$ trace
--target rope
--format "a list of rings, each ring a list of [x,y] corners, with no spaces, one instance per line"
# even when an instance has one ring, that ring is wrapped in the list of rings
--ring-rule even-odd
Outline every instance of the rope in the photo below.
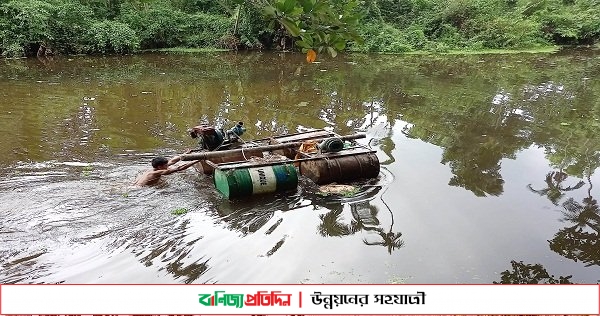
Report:
[[[241,150],[241,152],[245,160],[247,161],[249,159],[245,156],[244,149],[243,147]]]
[[[368,148],[372,150],[371,144],[371,140],[372,141],[376,138],[372,138],[368,141],[367,146]]]
[[[383,203],[386,207],[390,213],[391,217],[391,220],[390,231],[392,230],[394,223],[394,218],[393,213],[391,209],[387,203],[383,198],[384,193],[385,194],[389,187],[389,184],[384,190],[380,196],[380,198]]]
[[[391,209],[383,197],[389,188],[391,183],[388,183],[388,184],[384,190],[382,192],[380,196],[380,199],[386,207],[390,213],[391,217],[391,220],[390,231],[392,230],[394,223],[394,218],[393,213]],[[382,168],[389,172],[391,173],[387,168],[383,167]]]

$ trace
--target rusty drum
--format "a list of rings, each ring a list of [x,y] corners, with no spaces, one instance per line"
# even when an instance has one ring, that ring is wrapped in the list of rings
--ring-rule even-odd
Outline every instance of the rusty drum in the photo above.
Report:
[[[300,174],[311,179],[318,184],[327,184],[335,182],[348,182],[365,178],[373,178],[377,177],[380,171],[380,164],[375,152],[360,153],[323,155],[323,159],[317,159],[302,161],[299,166]]]

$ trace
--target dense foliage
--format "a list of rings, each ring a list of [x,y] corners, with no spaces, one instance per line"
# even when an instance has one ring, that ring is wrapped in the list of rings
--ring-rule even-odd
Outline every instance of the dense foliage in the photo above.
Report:
[[[67,54],[126,53],[138,50],[171,47],[246,49],[295,49],[325,51],[333,55],[342,50],[349,49],[354,51],[395,53],[419,50],[434,51],[446,51],[456,49],[518,49],[552,45],[594,44],[600,37],[600,0],[214,0],[0,0],[0,53],[4,56],[17,56],[56,53]]]

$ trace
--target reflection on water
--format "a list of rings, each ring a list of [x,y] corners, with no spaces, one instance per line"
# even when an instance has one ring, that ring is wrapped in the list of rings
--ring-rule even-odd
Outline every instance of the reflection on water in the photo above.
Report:
[[[561,171],[552,171],[546,175],[545,181],[547,185],[547,188],[537,190],[532,188],[531,185],[528,186],[531,191],[547,197],[554,205],[558,205],[559,200],[564,197],[564,192],[572,191],[581,188],[585,183],[582,181],[577,182],[574,186],[565,186],[561,183],[567,179],[568,175]]]
[[[563,212],[563,217],[562,221],[570,225],[562,229],[554,235],[553,239],[549,241],[550,245],[550,249],[569,259],[587,264],[585,266],[600,266],[600,210],[597,200],[591,195],[592,185],[589,173],[587,179],[588,184],[587,195],[579,203],[572,196],[562,202]],[[581,187],[585,182],[581,181],[577,184]]]
[[[554,54],[495,56],[345,56],[309,65],[297,54],[266,54],[146,55],[123,57],[57,57],[51,60],[2,60],[0,66],[0,174],[0,282],[226,283],[366,282],[385,283],[400,279],[418,283],[491,283],[501,274],[504,282],[522,282],[511,277],[524,271],[550,284],[557,274],[574,283],[595,283],[600,272],[599,224],[597,170],[600,165],[600,65],[597,51],[575,50]],[[244,139],[261,138],[308,128],[326,128],[342,134],[367,132],[366,144],[377,150],[383,169],[379,178],[360,183],[362,190],[354,197],[320,196],[315,185],[305,180],[296,192],[236,201],[223,200],[213,188],[212,178],[189,171],[169,176],[161,187],[137,189],[128,186],[156,155],[172,156],[196,145],[185,131],[203,120],[230,127],[239,120],[249,127]],[[172,210],[187,208],[187,214],[173,215]]]
[[[501,280],[498,282],[494,281],[493,284],[573,284],[570,280],[573,276],[559,276],[557,280],[554,275],[550,275],[544,267],[540,264],[526,264],[522,262],[511,261],[512,270],[507,270],[501,273]]]
[[[320,205],[329,210],[324,214],[318,215],[321,222],[318,227],[318,231],[321,236],[339,237],[356,234],[360,232],[364,232],[363,243],[366,245],[377,245],[386,247],[389,254],[391,255],[393,250],[401,248],[404,244],[401,232],[393,232],[394,226],[394,213],[384,199],[385,192],[388,189],[393,177],[387,170],[383,169],[381,178],[377,181],[378,185],[366,183],[356,184],[362,188],[357,194],[350,198],[331,197],[321,198],[316,195],[313,199],[313,205]],[[370,201],[378,196],[388,212],[388,216],[391,221],[389,229],[384,229],[378,217],[379,213],[379,207]],[[351,215],[349,224],[344,223],[344,214],[346,209],[349,209]],[[387,187],[380,193],[383,186]]]

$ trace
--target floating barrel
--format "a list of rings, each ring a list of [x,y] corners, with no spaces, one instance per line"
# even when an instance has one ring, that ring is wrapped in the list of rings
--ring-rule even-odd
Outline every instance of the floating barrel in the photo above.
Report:
[[[291,164],[283,164],[279,165],[266,166],[247,168],[215,169],[214,178],[214,183],[217,190],[227,198],[231,199],[248,196],[256,194],[280,192],[296,189],[298,184],[298,176],[295,167]]]
[[[327,184],[335,182],[345,182],[352,181],[364,178],[373,178],[377,177],[380,171],[380,164],[376,154],[372,152],[328,157],[324,155],[323,159],[319,159],[304,161],[300,162],[300,173],[318,184]]]

